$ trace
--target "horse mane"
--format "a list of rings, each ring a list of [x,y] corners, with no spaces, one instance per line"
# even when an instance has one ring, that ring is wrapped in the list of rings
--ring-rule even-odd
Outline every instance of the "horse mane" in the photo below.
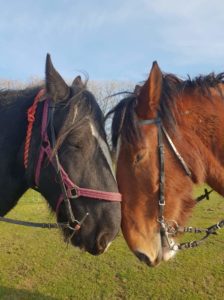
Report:
[[[20,99],[26,99],[28,100],[34,98],[35,96],[42,87],[43,89],[43,86],[31,86],[33,87],[29,87],[22,89],[0,89],[0,109],[10,107],[14,105],[18,105],[18,101],[20,101]]]
[[[104,137],[104,119],[102,111],[101,111],[93,94],[86,89],[86,83],[81,91],[74,91],[75,95],[65,102],[59,102],[54,105],[62,110],[67,109],[67,115],[63,123],[56,142],[56,146],[54,150],[57,150],[61,145],[70,132],[75,128],[77,128],[77,133],[82,132],[81,127],[85,126],[86,120],[86,116],[91,117],[96,126],[99,133]],[[34,99],[40,89],[45,87],[43,85],[28,87],[21,89],[0,89],[0,112],[10,109],[11,110],[17,107],[23,98],[24,102]],[[75,116],[76,112],[76,108],[78,108],[77,116]]]
[[[159,117],[165,122],[171,124],[171,128],[175,128],[176,122],[175,116],[176,108],[175,104],[178,99],[181,99],[183,92],[187,90],[187,89],[197,91],[203,94],[207,99],[211,99],[211,95],[210,88],[215,88],[219,93],[221,97],[224,97],[220,84],[224,84],[224,72],[217,74],[211,73],[207,75],[200,75],[191,80],[190,75],[185,81],[173,74],[163,73],[163,83],[159,109],[158,112]],[[112,124],[112,144],[115,149],[117,145],[118,137],[121,135],[127,143],[131,144],[137,139],[141,139],[141,134],[139,128],[138,119],[135,110],[138,101],[136,93],[132,93],[123,99],[112,109],[107,114],[106,118],[114,113]]]
[[[59,133],[54,150],[55,151],[60,148],[63,142],[72,130],[76,130],[77,139],[79,139],[79,136],[82,132],[82,127],[86,125],[87,118],[92,119],[96,128],[102,137],[105,138],[104,125],[104,119],[103,114],[93,94],[87,90],[86,91],[86,87],[81,91],[79,92],[70,99],[66,104],[62,105],[66,109],[69,105],[69,110],[66,118]]]

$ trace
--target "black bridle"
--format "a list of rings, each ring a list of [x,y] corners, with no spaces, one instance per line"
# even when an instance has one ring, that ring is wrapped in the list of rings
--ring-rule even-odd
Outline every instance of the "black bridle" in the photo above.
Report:
[[[199,245],[209,236],[217,233],[216,231],[224,227],[224,220],[222,220],[216,224],[204,229],[200,228],[187,227],[183,227],[179,226],[175,220],[170,221],[166,220],[164,216],[165,200],[165,171],[164,164],[165,166],[163,136],[164,134],[170,147],[179,161],[185,172],[191,178],[192,174],[185,161],[178,151],[168,133],[163,125],[161,118],[155,118],[153,119],[148,119],[139,121],[139,125],[151,125],[153,124],[157,126],[158,144],[159,168],[159,195],[158,208],[159,206],[158,218],[157,220],[160,225],[160,229],[163,247],[169,247],[169,249],[174,251],[197,247]],[[196,240],[188,242],[177,244],[170,238],[176,235],[183,232],[194,233],[203,233],[205,234],[200,240]],[[205,198],[209,199],[209,195],[212,191],[212,190],[208,192],[205,188],[205,194],[197,198],[196,201],[199,202]]]

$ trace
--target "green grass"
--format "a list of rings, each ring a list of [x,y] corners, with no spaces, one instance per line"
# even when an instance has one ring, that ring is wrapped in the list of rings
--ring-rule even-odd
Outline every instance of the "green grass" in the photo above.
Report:
[[[64,299],[187,299],[224,299],[224,285],[223,281],[224,273],[224,230],[217,236],[212,237],[196,249],[183,251],[177,254],[173,260],[167,263],[163,263],[159,267],[152,269],[139,262],[128,249],[121,234],[112,244],[108,252],[98,257],[94,257],[65,244],[58,230],[38,229],[0,223],[0,299],[7,300],[21,299],[26,300],[39,299],[43,300]],[[29,191],[20,201],[16,208],[7,216],[25,220],[48,221],[54,221],[54,217],[50,214],[44,201],[34,191]],[[223,218],[224,200],[214,192],[211,196],[211,201],[205,201],[197,206],[194,212],[194,216],[189,223],[195,226],[210,226]]]

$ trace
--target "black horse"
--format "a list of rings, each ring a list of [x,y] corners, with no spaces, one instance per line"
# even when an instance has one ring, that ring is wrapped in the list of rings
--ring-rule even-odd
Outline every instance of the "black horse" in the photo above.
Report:
[[[36,189],[44,196],[52,210],[57,212],[57,220],[59,224],[63,224],[62,228],[65,238],[70,240],[73,245],[81,248],[94,255],[103,253],[119,231],[121,218],[120,205],[120,196],[113,173],[104,127],[104,120],[103,115],[93,95],[87,89],[79,76],[75,79],[70,88],[53,66],[49,55],[47,55],[46,64],[46,78],[45,86],[34,87],[21,90],[0,90],[0,126],[1,130],[0,141],[0,216],[3,216],[13,208],[26,190],[30,188]],[[26,117],[28,109],[31,116]]]

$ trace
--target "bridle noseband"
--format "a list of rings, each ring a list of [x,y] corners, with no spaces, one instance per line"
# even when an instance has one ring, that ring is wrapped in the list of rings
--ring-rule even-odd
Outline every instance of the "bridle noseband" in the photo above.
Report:
[[[224,220],[222,220],[216,224],[204,229],[199,228],[187,227],[183,227],[179,226],[175,220],[170,221],[166,220],[164,216],[165,200],[165,194],[164,196],[165,188],[165,184],[164,151],[163,134],[166,138],[170,147],[179,161],[185,172],[190,178],[192,176],[191,172],[183,158],[178,151],[168,133],[163,125],[162,121],[159,117],[157,118],[140,120],[138,125],[156,125],[158,130],[157,132],[158,138],[158,146],[159,168],[159,198],[158,205],[159,211],[157,220],[160,225],[160,229],[162,242],[162,246],[166,248],[168,244],[169,249],[174,251],[186,249],[195,247],[202,243],[208,236],[212,234],[216,234],[216,231],[224,227]],[[179,232],[200,233],[205,233],[205,236],[200,239],[189,242],[177,244],[169,237],[174,236]],[[205,198],[209,199],[208,198],[210,191],[199,197],[196,201],[198,202]]]
[[[68,225],[67,227],[73,230],[77,230],[80,229],[81,225],[89,214],[88,211],[84,216],[81,221],[76,220],[73,213],[71,206],[70,199],[76,199],[80,197],[86,197],[97,200],[102,200],[116,202],[121,202],[121,194],[114,192],[109,192],[91,189],[83,188],[80,187],[71,180],[66,172],[60,163],[57,150],[53,150],[56,144],[56,139],[53,122],[55,106],[54,102],[47,98],[44,101],[41,129],[41,144],[38,158],[35,173],[35,189],[38,190],[40,178],[41,170],[45,156],[49,161],[55,169],[60,184],[61,194],[58,199],[56,207],[56,213],[58,216],[59,209],[63,201],[64,202],[68,219]],[[49,139],[48,134],[48,124],[50,128],[51,139]],[[39,93],[34,100],[33,106],[36,105],[35,100],[39,97]],[[27,163],[24,163],[26,169],[28,166],[28,154],[27,157]],[[33,117],[34,118],[30,118],[33,123],[35,119],[33,115]],[[43,96],[43,89],[39,92]],[[32,106],[28,111],[28,116],[29,118],[29,111],[31,110]],[[28,123],[30,122],[28,117]],[[31,140],[31,133],[30,138]],[[35,110],[34,113],[35,116]],[[28,151],[29,154],[29,148]]]

